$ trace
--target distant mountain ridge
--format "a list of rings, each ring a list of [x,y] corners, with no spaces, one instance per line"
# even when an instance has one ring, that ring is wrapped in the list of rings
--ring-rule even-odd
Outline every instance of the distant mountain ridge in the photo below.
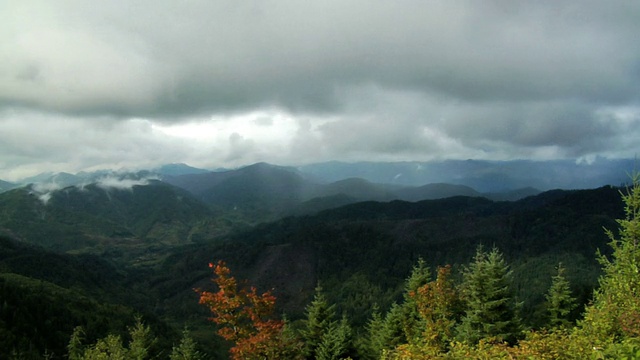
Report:
[[[538,194],[540,190],[559,188],[594,188],[605,185],[619,185],[626,182],[635,161],[597,159],[590,164],[567,160],[545,161],[482,161],[478,160],[429,162],[396,162],[392,163],[370,162],[351,163],[331,162],[293,167],[279,166],[266,163],[259,163],[231,170],[210,171],[179,163],[165,165],[150,171],[126,172],[100,171],[89,173],[71,174],[67,173],[43,174],[24,180],[36,183],[35,189],[58,189],[70,186],[82,186],[93,183],[117,183],[125,180],[132,182],[158,179],[185,190],[215,211],[232,211],[250,223],[275,220],[284,216],[312,213],[333,207],[361,201],[389,201],[394,200],[417,201],[458,196],[479,196],[502,201],[513,201]]]
[[[618,185],[629,182],[628,174],[637,168],[637,161],[633,159],[609,159],[597,158],[591,163],[569,160],[534,161],[528,160],[497,161],[477,160],[454,160],[423,162],[361,162],[349,163],[336,161],[298,166],[299,171],[321,182],[332,182],[347,178],[360,178],[376,183],[384,183],[409,186],[420,186],[433,183],[447,183],[468,186],[482,193],[490,193],[505,192],[528,187],[544,191],[552,189],[588,189],[608,185]]]
[[[215,208],[238,211],[252,218],[266,220],[273,220],[287,215],[311,213],[333,207],[361,201],[389,201],[396,200],[417,201],[458,196],[494,196],[490,194],[482,194],[468,186],[442,183],[425,185],[417,187],[374,183],[361,178],[348,178],[329,183],[323,183],[311,180],[308,176],[294,168],[277,166],[264,163],[259,163],[238,169],[222,172],[168,176],[163,177],[163,181],[186,190],[205,203]],[[519,195],[534,195],[538,193],[534,189],[526,192],[506,194],[494,194],[504,200],[517,200]]]
[[[397,162],[350,162],[332,161],[279,168],[295,171],[306,179],[321,183],[331,183],[352,178],[360,178],[376,184],[386,184],[406,186],[422,186],[427,184],[442,183],[468,186],[481,193],[505,192],[525,188],[535,188],[543,191],[551,189],[586,189],[609,185],[617,186],[629,181],[628,174],[638,167],[638,161],[634,159],[614,159],[596,158],[589,162],[575,159],[541,161],[527,160],[494,161],[488,160],[401,161]],[[182,175],[235,172],[253,166],[249,165],[234,169],[222,169],[210,170],[193,167],[183,163],[172,163],[141,172],[162,177],[177,177]],[[15,182],[19,184],[42,182],[51,182],[55,176],[59,182],[64,178],[79,183],[77,178],[91,179],[112,174],[122,174],[128,171],[101,170],[93,172],[81,172],[76,174],[60,173],[45,173]]]
[[[0,192],[6,191],[16,187],[19,185],[17,185],[6,181],[0,180]]]
[[[42,192],[31,186],[16,189],[0,194],[0,232],[18,239],[37,244],[46,248],[62,251],[99,247],[103,244],[117,243],[124,241],[132,246],[147,241],[152,241],[158,244],[178,244],[196,241],[202,237],[214,236],[217,232],[212,224],[212,211],[185,191],[158,181],[152,181],[145,184],[126,182],[119,183],[95,183],[80,187],[74,186]]]

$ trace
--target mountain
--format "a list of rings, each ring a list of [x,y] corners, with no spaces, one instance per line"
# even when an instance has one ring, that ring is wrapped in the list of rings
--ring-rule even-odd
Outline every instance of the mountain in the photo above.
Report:
[[[175,163],[163,165],[158,168],[151,170],[151,172],[159,174],[163,176],[175,176],[191,174],[200,174],[209,173],[210,171],[208,170],[196,168],[183,163]]]
[[[456,196],[484,196],[467,186],[450,184],[430,184],[419,187],[410,187],[398,185],[373,183],[361,178],[348,178],[329,183],[321,183],[312,180],[294,168],[276,166],[264,163],[259,163],[239,169],[214,173],[192,174],[162,178],[166,182],[185,189],[204,202],[215,208],[226,211],[233,210],[254,223],[267,220],[274,220],[280,217],[293,214],[302,214],[311,211],[323,210],[334,206],[361,201],[390,201],[396,199],[415,201]]]
[[[401,294],[403,281],[420,257],[431,269],[451,263],[457,271],[471,260],[478,245],[499,248],[510,263],[528,321],[534,321],[559,261],[568,269],[567,275],[581,304],[588,301],[597,282],[600,266],[595,259],[598,250],[608,255],[607,238],[601,228],[618,229],[614,219],[624,216],[618,188],[603,187],[594,190],[552,191],[513,202],[495,202],[485,198],[461,196],[443,199],[422,201],[360,202],[324,211],[312,216],[289,217],[272,223],[266,223],[229,236],[224,243],[195,245],[182,249],[166,259],[154,284],[159,294],[171,290],[172,297],[165,304],[169,308],[187,300],[193,287],[207,287],[206,264],[224,259],[240,278],[245,278],[262,289],[274,289],[280,308],[294,319],[301,316],[319,281],[331,302],[340,304],[340,312],[346,312],[355,323],[362,325],[368,318],[374,303],[386,310]],[[184,282],[185,276],[193,282]]]
[[[69,186],[72,186],[80,184],[85,180],[86,176],[73,175],[69,173],[63,172],[57,173],[44,173],[31,177],[25,178],[20,181],[21,184],[53,184],[57,187],[62,188]]]
[[[448,183],[468,186],[482,193],[495,193],[530,187],[545,190],[557,188],[568,189],[584,189],[595,188],[606,185],[618,185],[629,182],[628,174],[636,167],[636,159],[610,159],[598,158],[589,163],[571,160],[535,161],[521,160],[507,161],[455,160],[424,162],[364,162],[348,163],[336,161],[299,166],[298,171],[318,181],[327,183],[353,177],[361,178],[374,183],[383,183],[410,186],[419,186],[432,183]]]
[[[442,183],[435,183],[433,184],[429,184],[418,187],[408,187],[397,190],[396,193],[399,199],[409,201],[416,201],[445,198],[456,196],[463,196],[478,197],[483,195],[468,186]]]
[[[360,178],[350,178],[327,184],[320,184],[316,185],[314,191],[308,193],[307,198],[322,197],[330,197],[338,195],[345,195],[360,201],[390,201],[398,198],[395,191],[400,187],[383,184],[375,184]]]
[[[318,283],[324,288],[329,302],[337,305],[336,312],[346,314],[357,330],[367,322],[375,303],[384,312],[402,297],[403,283],[420,258],[433,271],[440,265],[451,264],[455,276],[470,262],[478,245],[500,248],[510,265],[527,326],[541,323],[544,297],[558,262],[563,264],[573,292],[582,306],[589,301],[601,270],[595,252],[610,256],[603,228],[618,229],[615,219],[625,217],[618,188],[608,186],[589,190],[552,190],[513,201],[496,201],[480,196],[471,188],[448,183],[414,187],[378,184],[358,178],[330,183],[315,183],[294,169],[263,164],[217,174],[193,174],[177,176],[182,179],[207,177],[199,197],[213,196],[218,207],[207,205],[186,190],[145,176],[104,177],[99,182],[57,189],[28,186],[0,193],[0,285],[4,303],[0,305],[0,354],[18,343],[21,349],[63,349],[74,325],[83,324],[90,328],[89,342],[109,331],[122,334],[134,313],[152,314],[144,319],[158,316],[179,328],[187,322],[204,338],[213,338],[210,326],[201,325],[209,314],[199,303],[194,288],[212,289],[210,263],[225,259],[235,276],[257,286],[259,291],[272,289],[277,298],[278,313],[285,313],[294,325],[301,319]],[[234,229],[239,209],[247,214],[277,211],[290,207],[301,215]],[[418,201],[361,201],[365,197],[404,196],[416,198],[465,191],[470,195]],[[171,333],[167,324],[156,322],[161,332]]]
[[[92,341],[104,337],[109,333],[122,334],[134,323],[137,315],[144,314],[144,322],[152,327],[156,337],[156,343],[151,351],[156,352],[156,348],[166,351],[176,339],[176,333],[151,313],[147,295],[128,284],[128,274],[99,257],[91,255],[73,255],[53,253],[0,235],[0,288],[2,292],[2,303],[0,309],[0,353],[5,355],[17,352],[24,358],[39,359],[45,352],[51,355],[66,354],[66,346],[75,327],[83,324],[85,339]]]
[[[4,233],[23,241],[38,244],[46,248],[62,251],[89,249],[107,249],[118,244],[133,248],[142,248],[147,242],[158,246],[193,242],[212,237],[223,228],[218,226],[210,209],[183,190],[158,181],[145,182],[115,179],[109,182],[94,183],[81,187],[74,186],[55,190],[43,190],[33,186],[13,190],[0,194],[0,233]]]
[[[18,185],[11,183],[6,181],[0,180],[0,192],[3,192],[9,190],[18,186]]]

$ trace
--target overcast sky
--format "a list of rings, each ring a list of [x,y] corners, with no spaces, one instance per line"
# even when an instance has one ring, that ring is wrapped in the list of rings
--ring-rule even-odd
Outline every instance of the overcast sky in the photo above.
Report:
[[[45,171],[75,171],[111,168],[150,168],[164,163],[183,162],[202,168],[233,167],[261,161],[289,165],[331,160],[343,160],[538,159],[579,159],[636,157],[640,152],[640,1],[608,0],[523,1],[333,0],[175,0],[49,1],[7,0],[0,2],[0,179],[13,180]]]

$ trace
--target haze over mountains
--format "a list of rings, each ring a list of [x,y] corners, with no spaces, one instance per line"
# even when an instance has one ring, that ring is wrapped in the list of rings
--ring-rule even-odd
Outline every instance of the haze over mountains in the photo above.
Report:
[[[636,168],[637,161],[633,159],[611,159],[597,158],[590,163],[571,160],[536,161],[524,160],[502,161],[468,160],[453,160],[433,162],[361,162],[349,163],[336,161],[303,165],[295,167],[278,167],[281,169],[296,173],[306,181],[322,184],[326,184],[356,178],[364,180],[370,183],[415,187],[443,183],[467,186],[480,193],[492,193],[507,192],[527,188],[532,188],[542,191],[552,189],[574,189],[593,188],[605,185],[619,185],[628,181],[628,174]],[[57,173],[44,173],[12,183],[0,180],[0,192],[25,183],[52,183],[62,187],[90,183],[106,177],[161,177],[177,184],[187,184],[196,193],[203,190],[199,187],[212,185],[196,185],[197,182],[203,183],[204,179],[219,179],[235,177],[235,172],[243,173],[249,171],[242,168],[209,170],[196,168],[183,164],[178,163],[165,165],[154,169],[134,172],[108,170],[71,174],[63,172]],[[192,175],[202,175],[201,180],[185,178]],[[218,175],[205,175],[217,172]]]

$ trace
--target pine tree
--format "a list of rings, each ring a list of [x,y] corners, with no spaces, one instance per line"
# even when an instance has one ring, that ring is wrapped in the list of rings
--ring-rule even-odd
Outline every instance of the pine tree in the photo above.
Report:
[[[122,343],[121,337],[110,333],[107,337],[100,339],[92,346],[86,349],[82,358],[84,360],[128,360],[127,350]]]
[[[380,313],[377,305],[375,305],[371,316],[371,318],[365,327],[366,334],[359,349],[359,351],[365,359],[379,359],[382,351],[385,347],[384,324],[384,320]]]
[[[517,312],[512,290],[510,289],[511,273],[501,253],[495,248],[489,253],[484,252],[479,246],[473,261],[463,272],[463,282],[461,288],[466,305],[466,310],[461,324],[457,327],[459,340],[473,344],[484,338],[489,338],[499,341],[513,342],[520,331],[520,322]]]
[[[421,258],[420,258],[415,266],[414,266],[410,275],[405,282],[405,290],[403,295],[404,301],[401,307],[402,315],[402,328],[404,333],[405,341],[410,343],[420,337],[424,329],[424,323],[419,313],[415,295],[419,288],[428,283],[431,279],[430,269],[426,265],[425,261]]]
[[[349,354],[352,347],[352,331],[350,326],[348,323],[346,316],[343,316],[341,321],[332,323],[331,328],[324,335],[320,344],[317,349],[315,359],[318,360],[332,360],[345,359],[349,357]]]
[[[132,327],[129,328],[129,333],[131,337],[131,341],[129,344],[128,358],[134,360],[143,360],[147,357],[148,353],[148,349],[152,342],[150,332],[151,332],[149,327],[144,325],[140,316],[136,317],[136,318],[136,324]]]
[[[317,350],[322,342],[323,337],[331,330],[335,319],[335,305],[329,305],[320,285],[318,285],[315,290],[314,298],[310,304],[306,307],[306,319],[304,322],[304,327],[300,332],[304,344],[303,351],[303,355],[309,359],[315,359]]]
[[[84,335],[84,331],[82,327],[78,326],[79,327],[75,327],[70,339],[69,343],[67,347],[68,353],[68,360],[81,360],[83,355],[84,350],[82,344],[83,337]]]
[[[203,356],[196,350],[196,342],[190,337],[189,330],[185,327],[182,333],[182,338],[179,345],[172,348],[172,351],[169,357],[170,360],[200,360]]]
[[[551,287],[545,297],[547,302],[547,310],[549,317],[549,324],[551,328],[564,328],[568,327],[572,324],[569,320],[570,313],[576,308],[576,299],[571,295],[571,291],[568,280],[567,280],[564,275],[565,270],[561,263],[558,266],[558,272],[552,279]]]
[[[582,329],[590,338],[604,340],[609,338],[626,339],[640,337],[640,177],[640,173],[632,174],[633,186],[625,195],[621,193],[625,206],[625,219],[617,220],[620,227],[619,237],[609,230],[605,231],[610,239],[609,244],[613,251],[610,259],[602,255],[598,256],[603,267],[603,274],[600,279],[600,288],[596,291],[593,304],[586,309],[585,318],[581,325]]]

